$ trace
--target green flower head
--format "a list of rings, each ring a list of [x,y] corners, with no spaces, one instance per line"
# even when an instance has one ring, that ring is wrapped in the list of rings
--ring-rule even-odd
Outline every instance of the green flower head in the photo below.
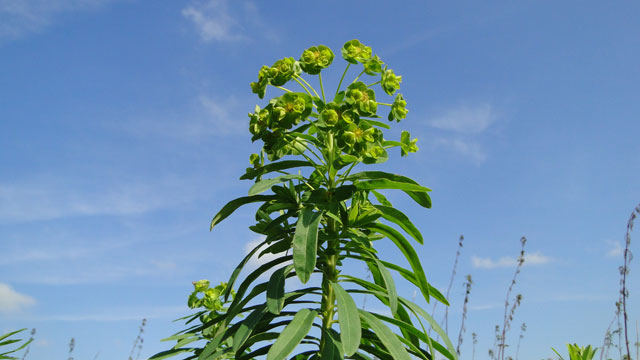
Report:
[[[274,113],[277,112],[271,119],[272,123],[271,128],[280,128],[289,129],[294,125],[298,123],[312,112],[312,101],[311,97],[303,93],[298,93],[288,92],[279,97],[272,100],[274,107]]]
[[[406,102],[403,97],[402,94],[398,94],[395,99],[391,107],[391,110],[388,117],[389,122],[395,119],[399,122],[400,120],[405,118],[409,110],[406,107]]]
[[[341,51],[343,58],[350,63],[355,64],[358,62],[364,63],[371,58],[372,52],[371,48],[362,44],[356,39],[354,39],[345,43],[342,48]]]
[[[195,292],[203,292],[207,290],[209,288],[210,282],[209,280],[198,280],[200,281],[193,282]]]
[[[420,149],[416,145],[418,138],[410,139],[410,133],[406,131],[403,131],[401,135],[401,141],[402,145],[401,150],[401,156],[407,156],[409,152],[410,153],[412,152],[416,152]]]
[[[376,113],[377,109],[377,103],[375,97],[375,92],[367,87],[367,85],[362,82],[356,82],[347,87],[346,98],[347,103],[353,106],[357,110],[360,115],[372,115]]]
[[[249,130],[252,135],[260,135],[270,124],[270,119],[271,115],[270,111],[271,105],[269,105],[263,109],[256,105],[254,113],[249,113],[248,115],[250,119],[250,123]]]
[[[284,58],[275,62],[269,70],[270,76],[270,83],[275,86],[282,86],[292,78],[297,72],[298,67],[295,60],[291,57],[287,58]]]
[[[381,85],[384,91],[389,95],[393,95],[400,87],[400,83],[402,80],[402,76],[396,76],[393,70],[389,69],[384,71],[381,78]]]
[[[330,127],[334,126],[338,123],[340,116],[339,112],[340,110],[340,105],[333,103],[328,103],[325,107],[320,113],[319,120],[323,122],[326,126]]]
[[[374,56],[364,63],[364,70],[366,74],[370,75],[374,75],[377,73],[382,73],[382,67],[383,61],[376,55],[374,55]]]
[[[318,74],[324,68],[330,66],[334,58],[334,54],[331,49],[323,45],[318,46],[310,47],[303,52],[299,62],[302,70],[307,73],[313,75]]]
[[[258,77],[258,82],[252,82],[250,85],[253,93],[257,94],[261,100],[264,97],[266,90],[267,85],[269,84],[270,72],[270,68],[266,66],[262,66],[259,72]]]
[[[368,142],[374,142],[376,133],[374,127],[360,127],[354,124],[350,124],[346,130],[343,135],[343,139],[348,145],[352,146],[358,144],[362,144]]]

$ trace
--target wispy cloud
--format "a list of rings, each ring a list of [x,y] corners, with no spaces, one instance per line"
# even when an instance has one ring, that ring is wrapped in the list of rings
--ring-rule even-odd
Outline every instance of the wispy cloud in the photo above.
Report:
[[[131,215],[144,213],[183,203],[192,197],[185,193],[184,179],[175,179],[169,178],[158,180],[146,181],[136,180],[124,181],[118,184],[106,184],[102,185],[79,183],[73,179],[47,178],[38,178],[16,183],[0,183],[0,223],[46,220],[77,216],[106,215]]]
[[[241,30],[237,20],[230,15],[228,3],[226,0],[211,0],[209,1],[196,3],[187,7],[182,10],[182,15],[186,18],[193,22],[202,40],[206,42],[213,41],[221,41],[228,42],[241,40],[245,38],[240,32]]]
[[[612,258],[618,258],[622,257],[624,249],[619,241],[608,240],[607,242],[609,250],[606,252],[606,256]]]
[[[487,158],[487,154],[482,145],[475,141],[461,138],[455,138],[443,137],[435,140],[434,145],[444,147],[472,160],[476,164],[478,165],[484,162]]]
[[[16,39],[28,34],[40,32],[54,22],[56,17],[64,13],[79,11],[84,11],[97,9],[104,5],[115,0],[6,0],[0,1],[0,40],[5,39]]]
[[[238,2],[240,1],[230,2],[227,0],[210,0],[206,1],[195,1],[182,10],[182,15],[193,24],[201,40],[205,42],[237,42],[251,39],[248,34],[259,34],[260,37],[273,42],[279,42],[280,38],[272,26],[266,26],[263,22],[256,2],[248,1]]]
[[[460,106],[446,111],[429,122],[430,125],[436,128],[463,133],[477,134],[486,130],[495,120],[495,113],[490,104],[482,104],[474,106]]]
[[[462,105],[448,109],[433,117],[428,123],[432,127],[441,130],[442,132],[433,143],[435,146],[444,148],[470,159],[478,166],[487,159],[487,153],[478,138],[497,120],[496,112],[490,104],[486,103],[471,105]]]
[[[19,293],[10,286],[4,283],[0,283],[0,313],[13,313],[19,311],[36,303],[35,299],[27,295]]]
[[[496,268],[513,267],[517,266],[517,258],[508,256],[502,257],[496,260],[489,258],[483,258],[475,256],[472,256],[472,264],[475,268],[492,269]],[[524,266],[536,265],[540,265],[552,262],[556,260],[551,257],[545,255],[540,252],[531,253],[525,254],[525,259]]]

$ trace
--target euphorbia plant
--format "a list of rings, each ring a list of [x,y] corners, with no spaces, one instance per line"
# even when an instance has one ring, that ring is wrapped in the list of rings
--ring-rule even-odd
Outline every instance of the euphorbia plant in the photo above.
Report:
[[[243,205],[257,202],[256,223],[249,229],[265,237],[239,264],[227,282],[219,303],[229,303],[223,312],[198,313],[190,319],[200,318],[203,322],[171,337],[179,342],[172,350],[156,355],[156,359],[172,356],[178,353],[192,353],[188,358],[209,359],[223,358],[252,359],[265,355],[268,360],[299,359],[414,359],[432,359],[437,352],[450,359],[456,359],[454,347],[437,323],[421,307],[397,294],[392,270],[417,287],[427,302],[434,300],[448,305],[446,299],[428,283],[418,256],[405,234],[422,245],[423,236],[406,215],[391,204],[380,191],[401,190],[423,208],[431,208],[430,190],[407,177],[380,171],[355,171],[356,167],[386,162],[388,148],[399,147],[402,157],[418,150],[415,140],[404,130],[398,141],[384,139],[384,130],[391,127],[377,115],[384,109],[388,120],[398,122],[407,116],[406,101],[398,91],[402,80],[367,47],[354,39],[342,46],[341,53],[347,64],[336,90],[328,94],[322,80],[322,72],[332,64],[335,57],[332,50],[322,45],[310,47],[298,59],[284,58],[260,69],[257,81],[251,84],[252,91],[262,99],[268,90],[281,93],[249,114],[249,127],[253,141],[263,141],[261,152],[250,156],[251,166],[241,178],[256,181],[246,196],[232,200],[217,213],[211,223],[211,229]],[[383,240],[392,242],[405,257],[409,267],[387,261],[375,250],[374,243]],[[370,295],[390,309],[385,315],[357,308],[352,294]],[[372,273],[372,282],[342,272],[343,261],[363,262]],[[238,283],[240,274],[251,257],[275,253],[276,258],[260,266]],[[305,285],[316,276],[321,286],[309,286],[291,291],[285,291],[285,283],[295,276]],[[345,84],[345,76],[354,65],[362,70],[351,83]],[[438,333],[444,346],[429,338],[425,329],[430,326]],[[318,91],[304,78],[303,74],[317,77]],[[205,347],[183,347],[197,340],[207,340]],[[379,96],[389,96],[392,100],[387,103],[379,102]],[[273,272],[267,282],[260,276],[266,272]],[[383,90],[380,94],[373,90],[379,86]],[[360,77],[367,77],[371,80],[365,83]]]

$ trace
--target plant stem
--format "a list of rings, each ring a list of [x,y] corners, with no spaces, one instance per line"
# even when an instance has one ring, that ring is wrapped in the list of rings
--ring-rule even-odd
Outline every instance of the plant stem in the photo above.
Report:
[[[316,97],[320,97],[314,88],[302,77],[298,75],[297,75],[293,78],[298,78],[307,85],[308,88],[312,90]]]
[[[378,105],[389,106],[391,107],[393,105],[389,103],[387,103],[377,102]]]
[[[295,75],[293,78],[293,79],[301,85],[301,86],[306,92],[309,96],[313,96],[307,87],[301,82],[300,81]]]
[[[624,335],[627,354],[627,358],[631,360],[631,355],[628,337],[628,315],[626,307],[626,300],[628,296],[628,292],[626,288],[626,277],[629,272],[629,263],[632,257],[631,251],[629,249],[631,240],[631,236],[630,234],[633,229],[634,221],[637,215],[635,214],[640,214],[640,203],[632,212],[627,225],[627,229],[625,237],[624,264],[620,271],[622,276],[621,283],[621,295],[624,326]]]
[[[352,82],[352,84],[356,82],[360,77],[362,75],[366,72],[365,71],[364,69]]]
[[[336,298],[331,283],[337,282],[338,276],[337,265],[339,258],[339,251],[340,241],[337,232],[335,219],[327,218],[327,226],[330,237],[327,243],[326,254],[326,262],[323,266],[322,270],[323,274],[322,283],[323,295],[321,307],[321,312],[323,318],[319,353],[322,354],[329,331],[334,321]],[[335,187],[335,179],[333,174],[334,140],[333,132],[329,131],[327,138],[327,160],[328,164],[327,169],[327,190],[332,192]]]
[[[343,73],[335,93],[334,98],[335,99],[340,91],[341,85],[346,74],[351,64],[352,63],[347,63],[347,65]]]
[[[322,78],[321,73],[318,74],[320,87],[321,88],[322,98],[323,102],[326,102],[324,89],[323,86]]]
[[[286,88],[279,86],[273,86],[275,87],[286,92],[292,92],[292,91]]]
[[[370,87],[375,85],[381,83],[381,81],[376,81],[378,82],[375,82],[371,84],[367,85],[367,87]]]

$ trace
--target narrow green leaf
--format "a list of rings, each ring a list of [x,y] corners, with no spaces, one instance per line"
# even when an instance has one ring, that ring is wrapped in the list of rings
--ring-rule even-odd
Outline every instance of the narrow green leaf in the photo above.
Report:
[[[329,329],[325,334],[326,341],[324,347],[320,356],[321,359],[340,360],[344,359],[343,352],[343,346],[341,343],[340,336],[334,329]],[[305,356],[304,359],[308,359]]]
[[[295,349],[308,333],[311,328],[317,314],[316,312],[305,308],[300,310],[299,310],[292,320],[283,330],[278,338],[268,351],[267,360],[283,360]]]
[[[374,190],[371,190],[371,191],[379,202],[383,205],[386,206],[391,207],[393,206],[387,199],[384,195]]]
[[[279,183],[285,182],[292,179],[304,179],[301,175],[292,174],[290,175],[284,175],[269,179],[265,179],[258,182],[253,185],[250,189],[248,195],[250,196],[259,194],[269,189],[273,186]]]
[[[398,298],[396,289],[394,281],[392,276],[388,269],[376,258],[372,257],[375,261],[381,274],[384,281],[385,285],[389,298],[389,306],[392,313],[395,316],[397,312],[398,304]]]
[[[296,273],[302,283],[306,283],[309,279],[315,267],[316,263],[318,228],[322,216],[322,212],[316,212],[311,208],[305,208],[300,211],[299,218],[297,222],[292,244],[293,248],[293,261]]]
[[[368,228],[385,236],[392,240],[396,246],[400,249],[408,261],[419,284],[419,287],[426,301],[429,302],[429,286],[420,261],[415,250],[407,240],[396,230],[389,226],[378,223],[372,223],[367,226]]]
[[[306,167],[313,166],[308,161],[296,160],[284,160],[286,161],[274,162],[261,167],[255,168],[249,168],[245,174],[240,177],[241,180],[252,179],[270,172],[279,171],[297,167]]]
[[[420,232],[405,214],[398,210],[392,207],[380,205],[374,205],[377,209],[381,211],[383,218],[396,224],[399,226],[416,240],[418,243],[423,244],[423,238]]]
[[[255,196],[241,197],[231,201],[224,206],[214,217],[211,222],[210,229],[211,231],[215,225],[219,223],[231,214],[237,209],[243,205],[256,202],[268,201],[276,198],[272,195],[253,195]]]
[[[257,308],[243,320],[240,326],[236,332],[233,337],[233,349],[236,353],[249,337],[255,328],[258,323],[262,318],[266,311],[265,305],[262,305]]]
[[[370,313],[364,310],[359,310],[360,318],[367,323],[389,352],[394,360],[411,360],[411,357],[400,340],[396,336],[393,332],[376,317]]]
[[[416,304],[406,299],[400,298],[401,302],[410,309],[424,318],[430,324],[432,328],[442,339],[444,341],[448,351],[448,353],[443,351],[444,349],[438,350],[444,355],[451,360],[457,360],[457,353],[451,341],[444,330],[440,326],[426,311]],[[434,345],[438,344],[434,342]]]
[[[359,181],[353,184],[359,189],[365,190],[378,189],[396,189],[405,191],[420,192],[426,192],[431,190],[416,184],[412,184],[404,182],[398,182],[385,179],[378,179],[374,180]]]
[[[156,354],[149,358],[149,360],[160,360],[169,358],[177,355],[183,353],[189,352],[193,352],[194,349],[188,348],[182,349],[184,348],[179,348],[181,349],[173,349],[161,352]]]
[[[285,279],[288,273],[293,269],[293,265],[288,265],[277,270],[271,275],[266,293],[266,302],[268,310],[272,313],[276,315],[280,313],[283,307],[284,303]]]
[[[390,129],[390,126],[387,124],[379,121],[368,119],[361,119],[361,121],[364,120],[365,122],[375,126],[387,129]]]
[[[393,174],[379,171],[367,171],[350,175],[347,179],[349,180],[372,179],[387,179],[396,182],[403,182],[417,185],[418,183],[410,178],[400,175]],[[410,197],[420,205],[426,208],[431,208],[431,200],[429,196],[426,192],[422,191],[405,191]]]
[[[341,333],[341,340],[344,353],[347,356],[351,356],[356,353],[359,347],[361,338],[361,327],[357,310],[357,307],[352,297],[337,283],[330,283],[336,295],[338,312],[338,317]]]
[[[18,333],[26,330],[28,328],[25,328],[18,330],[7,333],[1,336],[0,335],[0,340],[4,339]]]

